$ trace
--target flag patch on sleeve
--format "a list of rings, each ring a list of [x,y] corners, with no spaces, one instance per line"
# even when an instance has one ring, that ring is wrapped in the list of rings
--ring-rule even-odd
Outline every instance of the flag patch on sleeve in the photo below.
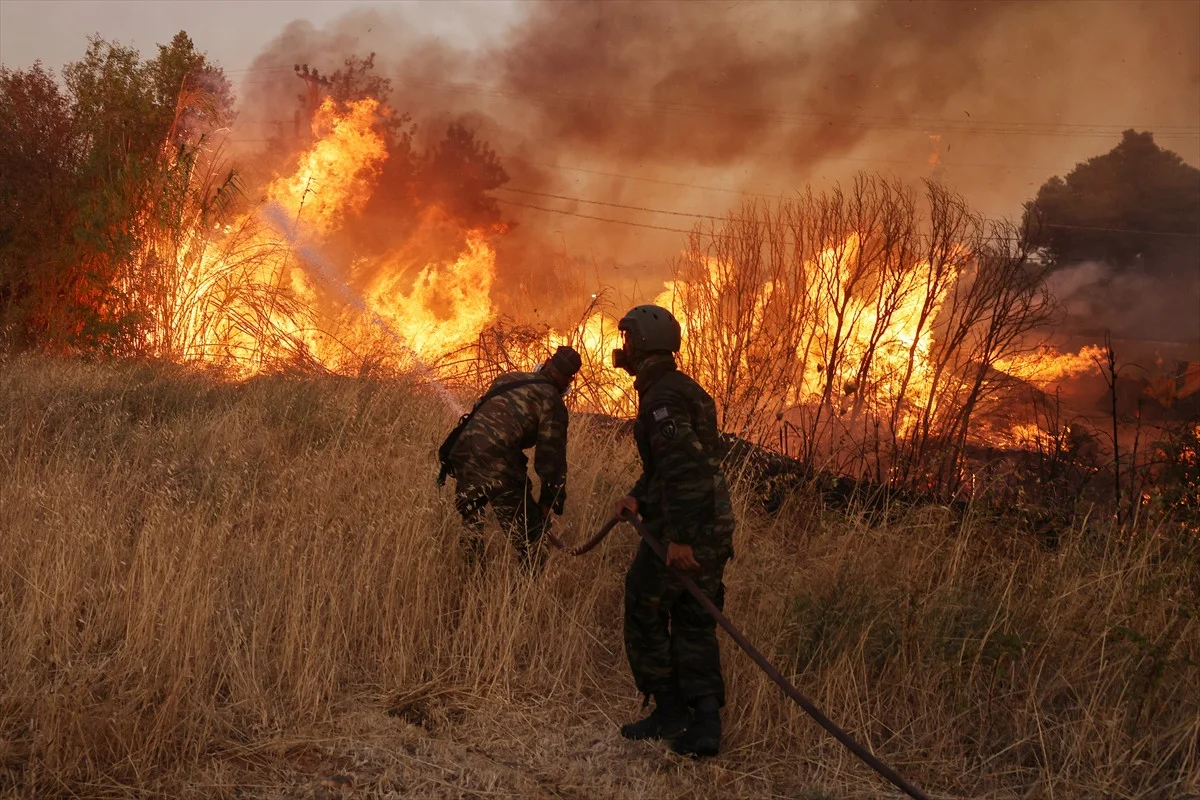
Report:
[[[660,422],[668,418],[669,414],[668,410],[665,406],[661,408],[657,409],[653,412],[653,417],[656,422]]]

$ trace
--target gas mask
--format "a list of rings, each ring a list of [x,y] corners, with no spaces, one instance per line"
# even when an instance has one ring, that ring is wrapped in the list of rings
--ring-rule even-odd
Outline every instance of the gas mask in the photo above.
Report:
[[[612,355],[612,361],[614,368],[621,369],[632,375],[636,374],[635,360],[633,356],[633,349],[629,341],[628,331],[624,331],[623,344],[622,349],[614,349]]]

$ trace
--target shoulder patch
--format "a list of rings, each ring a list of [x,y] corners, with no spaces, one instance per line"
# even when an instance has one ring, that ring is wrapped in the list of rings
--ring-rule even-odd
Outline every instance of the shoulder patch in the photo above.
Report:
[[[653,411],[653,417],[656,422],[661,422],[667,419],[669,415],[668,409],[664,406]]]
[[[658,427],[659,434],[669,441],[673,440],[677,432],[677,427],[675,421],[671,419],[667,419],[662,422],[661,421]]]

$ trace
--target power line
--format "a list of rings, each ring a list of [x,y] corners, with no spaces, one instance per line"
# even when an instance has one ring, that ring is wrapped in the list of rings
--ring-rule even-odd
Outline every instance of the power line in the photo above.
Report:
[[[527,98],[532,94],[559,106],[582,101],[590,102],[603,101],[633,109],[688,116],[719,117],[748,120],[770,119],[806,126],[840,124],[844,126],[878,130],[912,130],[928,133],[931,125],[939,129],[935,133],[958,132],[991,135],[1029,135],[1071,137],[1096,137],[1109,138],[1132,126],[1115,125],[1103,126],[1099,124],[1086,126],[1069,123],[1006,123],[994,122],[984,125],[948,120],[926,120],[924,124],[913,125],[917,118],[835,114],[819,112],[788,114],[766,110],[750,110],[667,102],[651,103],[616,99],[602,95],[572,95],[565,93],[550,95],[518,92],[474,84],[401,77],[398,82],[419,88],[462,92],[502,98]],[[1164,138],[1200,138],[1200,127],[1182,126],[1160,126],[1158,135]]]
[[[788,192],[771,193],[744,189],[735,189],[656,179],[648,177],[541,162],[510,156],[503,156],[501,161],[520,163],[555,171],[567,171],[676,187],[733,194],[741,196],[754,196],[769,199],[778,199]],[[1024,170],[1054,175],[1058,168],[1013,165],[952,163],[944,162],[935,165],[929,165],[925,162],[891,159],[821,157],[818,162],[849,162],[869,164],[900,164],[913,166],[962,167],[994,168],[1004,170]]]
[[[266,73],[271,73],[281,71],[293,71],[294,67],[284,66],[279,66],[275,67],[253,67],[233,69],[220,69],[224,74],[248,74],[253,73],[257,74]]]
[[[502,198],[493,198],[499,202],[507,205],[577,217],[590,220],[617,224],[653,230],[691,235],[697,231],[693,229],[683,229],[597,216],[509,200]],[[719,233],[714,230],[710,230],[702,233],[714,239],[737,241],[745,241],[745,237],[732,234]],[[1005,240],[1005,237],[984,237],[991,240]],[[926,235],[919,235],[918,238],[931,238]]]
[[[728,217],[697,213],[630,205],[523,189],[501,185],[500,190],[527,195],[640,212],[723,222]],[[601,217],[496,198],[500,202],[515,206],[552,213],[566,214],[597,221],[679,233],[692,233],[687,230]],[[1043,223],[1042,227],[1050,228],[1185,238],[1200,238],[1200,233],[1175,232],[1074,225],[1058,223]],[[725,192],[777,200],[783,196],[702,186],[690,184],[661,181],[619,174],[580,169],[577,171],[588,172],[634,180],[640,180],[682,187]],[[239,141],[250,143],[276,141],[272,139],[254,138],[240,138]],[[260,120],[263,124],[278,123],[290,123],[294,120]],[[509,159],[517,162],[532,163],[521,159]],[[551,167],[555,169],[573,169],[568,167]]]
[[[716,221],[726,221],[727,217],[630,205],[554,194],[512,187],[502,186],[501,190],[527,195],[640,212]],[[1200,238],[1200,233],[1175,232],[1074,225],[1058,223],[1044,223],[1043,227],[1061,229],[1086,230],[1090,231],[1189,238]],[[686,233],[690,231],[582,214],[495,198],[508,204],[551,213],[569,214],[598,221],[642,227],[658,230]],[[769,199],[779,199],[783,196],[663,181],[613,173],[576,169],[577,171],[635,180],[639,180],[681,187],[725,192],[762,197]],[[522,159],[513,158],[509,160],[557,169],[573,169],[568,167],[542,165]],[[281,124],[294,122],[292,120],[262,120],[253,122],[267,124],[277,123]],[[274,141],[269,139],[241,139],[245,142]]]
[[[1166,236],[1188,238],[1200,238],[1200,233],[1194,233],[1129,229],[1061,224],[1044,223],[1042,227],[1093,231],[1132,234]]]
[[[674,228],[611,218],[602,217],[530,204],[499,198],[494,198],[499,202],[507,205],[577,217],[590,220],[624,225],[635,227],[668,232],[687,234],[693,233],[688,229]]]
[[[512,162],[523,163],[555,170],[564,170],[664,185],[742,195],[750,195],[773,199],[778,199],[782,194],[772,194],[676,182],[610,172],[558,165],[547,164],[509,156],[503,160]]]
[[[690,213],[626,205],[616,203],[572,197],[502,186],[497,188],[507,191],[534,196],[603,206],[643,212],[720,221],[725,221],[725,217],[702,214]]]
[[[496,198],[501,203],[547,212],[575,216],[591,220],[672,232],[690,234],[692,230],[681,229],[591,215],[564,210]],[[666,214],[719,221],[726,221],[727,218],[632,206],[606,202],[564,197],[534,192],[523,192],[528,194],[532,194],[579,202],[594,203],[605,206],[643,212]],[[1175,232],[1112,228],[1045,223],[1042,227],[1071,229],[1143,235],[1156,235],[1189,238],[1200,238],[1200,234]],[[997,239],[1003,237],[987,237]]]
[[[507,205],[577,217],[590,220],[617,224],[645,229],[691,235],[698,232],[695,229],[682,229],[618,219],[602,217],[508,200],[501,198],[494,198],[499,202]],[[720,233],[714,230],[698,231],[710,239],[742,242],[747,241],[746,237],[733,234]],[[988,241],[1015,241],[1015,238],[998,236],[978,237]],[[915,238],[927,241],[932,241],[934,237],[927,234],[917,234]]]

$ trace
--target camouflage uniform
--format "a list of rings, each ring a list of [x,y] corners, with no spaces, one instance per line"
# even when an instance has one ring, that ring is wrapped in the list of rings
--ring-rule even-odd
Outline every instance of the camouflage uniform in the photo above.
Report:
[[[650,532],[664,543],[690,544],[700,568],[689,575],[719,608],[723,606],[723,570],[732,553],[733,516],[727,486],[720,467],[722,448],[718,434],[715,406],[710,396],[690,378],[677,370],[671,354],[655,354],[639,366],[635,382],[640,401],[635,433],[644,473],[629,494],[638,500],[639,513]],[[626,577],[624,634],[627,655],[638,689],[645,694],[676,693],[689,703],[703,697],[714,697],[723,705],[724,691],[714,619],[670,574],[664,564],[643,541]]]
[[[560,514],[565,496],[568,413],[559,390],[552,382],[533,373],[509,373],[497,378],[488,390],[525,380],[534,382],[497,395],[480,407],[451,450],[450,457],[456,479],[456,507],[471,532],[468,544],[472,556],[477,557],[482,547],[483,508],[490,504],[504,530],[523,559],[542,558],[538,546],[544,528],[546,511],[552,508]],[[541,483],[540,502],[534,498],[532,484],[527,475],[528,460],[523,450],[535,447],[534,467]]]

